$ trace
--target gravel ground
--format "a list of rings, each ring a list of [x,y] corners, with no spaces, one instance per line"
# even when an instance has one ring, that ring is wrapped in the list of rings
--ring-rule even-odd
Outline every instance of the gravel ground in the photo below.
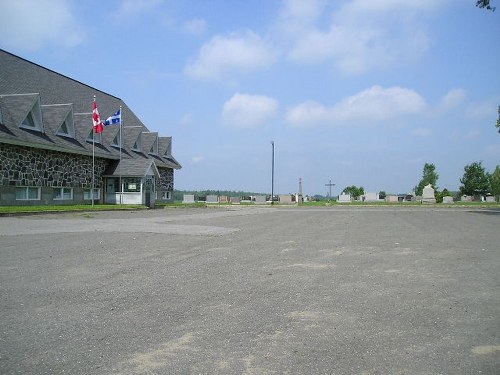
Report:
[[[352,207],[333,208],[267,207],[229,207],[223,208],[161,209],[146,211],[53,214],[0,218],[0,374],[438,374],[500,374],[500,211],[446,208]]]

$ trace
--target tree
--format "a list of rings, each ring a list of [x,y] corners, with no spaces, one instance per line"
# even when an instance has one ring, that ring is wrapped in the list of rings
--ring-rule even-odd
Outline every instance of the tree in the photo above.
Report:
[[[348,194],[350,194],[353,198],[357,199],[359,196],[364,194],[365,192],[363,187],[359,187],[359,188],[354,185],[347,187],[343,190],[343,193]]]
[[[463,184],[460,188],[461,193],[465,195],[483,195],[487,193],[490,189],[490,179],[481,162],[475,162],[471,164],[464,167],[464,174],[460,181]]]
[[[490,5],[490,0],[476,0],[476,6],[480,8],[485,8],[494,12],[496,8]]]
[[[498,118],[496,124],[497,129],[498,127],[498,131],[500,134],[500,106],[498,106]]]
[[[423,188],[428,185],[430,184],[436,191],[437,189],[437,181],[439,177],[439,176],[435,170],[436,168],[434,164],[430,163],[425,163],[423,170],[423,175],[421,180],[419,183],[415,188],[415,194],[421,196],[423,192]]]
[[[497,197],[497,201],[500,196],[500,165],[497,165],[495,171],[490,175],[490,179],[491,193],[493,196]]]

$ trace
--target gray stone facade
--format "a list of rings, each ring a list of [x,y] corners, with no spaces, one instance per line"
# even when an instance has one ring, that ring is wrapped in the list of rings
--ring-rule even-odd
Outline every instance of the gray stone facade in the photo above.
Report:
[[[47,187],[67,187],[92,188],[92,157],[81,155],[65,153],[41,149],[18,146],[0,143],[0,153],[1,177],[0,186],[24,186]],[[95,165],[94,184],[95,188],[101,188],[103,184],[102,174],[111,160],[95,158]]]
[[[174,186],[174,170],[170,168],[158,168],[158,169],[160,176],[157,188],[158,191],[169,191],[173,192]]]
[[[0,205],[21,204],[25,205],[34,204],[64,204],[69,202],[63,200],[59,201],[53,199],[53,188],[67,187],[74,189],[72,203],[84,203],[83,190],[92,188],[92,157],[81,155],[0,143]],[[41,200],[20,202],[16,201],[15,193],[16,187],[41,187]],[[103,184],[102,174],[111,160],[95,158],[95,166],[94,185],[96,189],[102,188]]]

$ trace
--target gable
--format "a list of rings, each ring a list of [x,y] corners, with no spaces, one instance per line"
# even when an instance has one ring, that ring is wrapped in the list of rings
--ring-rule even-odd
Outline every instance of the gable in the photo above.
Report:
[[[73,111],[73,106],[70,104],[56,104],[52,105],[41,105],[43,121],[46,133],[52,133],[57,135],[74,139],[75,137],[75,131]]]
[[[26,129],[38,131],[43,133],[44,129],[42,119],[40,99],[38,95],[37,97],[26,114],[21,121],[19,125],[20,128],[26,128]]]

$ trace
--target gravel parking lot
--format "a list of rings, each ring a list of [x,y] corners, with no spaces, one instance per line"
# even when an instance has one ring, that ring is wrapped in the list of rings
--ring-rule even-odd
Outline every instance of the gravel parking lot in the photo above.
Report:
[[[147,211],[72,213],[0,218],[0,374],[429,374],[500,374],[500,211],[425,207],[325,207],[321,208],[229,206],[225,208],[160,209]]]

